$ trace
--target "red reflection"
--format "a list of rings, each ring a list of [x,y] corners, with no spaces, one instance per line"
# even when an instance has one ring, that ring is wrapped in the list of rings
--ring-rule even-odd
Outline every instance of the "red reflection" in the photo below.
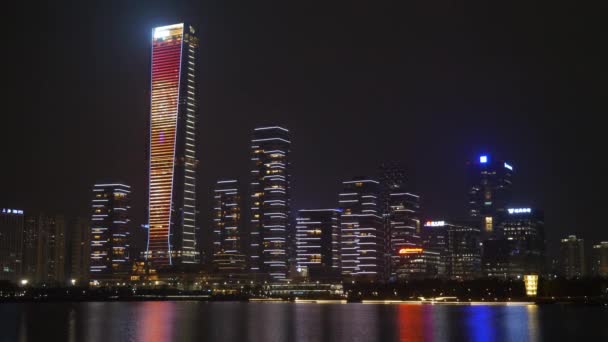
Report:
[[[173,326],[174,302],[144,302],[140,304],[143,306],[138,310],[139,320],[137,331],[138,341],[155,342],[160,342],[171,341],[173,333]]]
[[[399,341],[424,341],[424,328],[423,305],[401,304],[398,307],[398,323]]]

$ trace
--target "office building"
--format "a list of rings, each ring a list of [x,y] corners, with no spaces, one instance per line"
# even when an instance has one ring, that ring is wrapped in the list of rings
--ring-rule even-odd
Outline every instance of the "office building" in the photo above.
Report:
[[[129,219],[130,199],[130,186],[118,183],[100,183],[93,186],[92,211],[90,225],[90,244],[89,277],[92,282],[111,282],[127,280],[131,268],[130,243],[130,223]]]
[[[513,167],[510,163],[497,159],[490,155],[481,155],[476,160],[467,163],[468,170],[469,196],[469,215],[474,220],[482,231],[485,238],[492,237],[500,233],[496,231],[500,223],[500,218],[503,217],[507,204],[511,201]]]
[[[343,182],[343,189],[339,196],[339,205],[342,211],[341,220],[341,242],[340,247],[342,276],[348,278],[369,281],[385,281],[388,277],[389,250],[387,240],[386,226],[382,214],[382,205],[380,183],[376,180],[360,177],[352,180]]]
[[[18,282],[22,272],[23,252],[23,241],[24,219],[23,210],[17,209],[2,208],[0,211],[0,280],[6,280],[14,283]]]
[[[546,268],[545,263],[546,245],[543,213],[539,210],[531,208],[507,208],[500,226],[502,232],[503,238],[510,242],[509,262],[510,266],[509,275],[510,278],[521,278],[526,274],[543,274]]]
[[[295,236],[291,222],[290,195],[290,165],[289,158],[291,141],[288,129],[277,126],[254,128],[251,144],[251,167],[250,228],[250,270],[253,274],[276,281],[286,280],[289,267],[289,262],[295,262]]]
[[[577,238],[575,235],[571,235],[566,238],[561,239],[559,252],[558,271],[559,275],[568,279],[579,278],[586,275],[585,261],[584,240]]]
[[[212,224],[214,236],[213,246],[214,244],[213,258],[214,270],[223,274],[228,274],[243,273],[246,268],[246,258],[243,247],[242,204],[242,194],[240,185],[237,180],[220,180],[216,182],[214,193],[214,211]]]
[[[398,281],[420,279],[431,279],[440,278],[443,265],[442,264],[442,255],[438,252],[430,250],[426,250],[421,247],[403,247],[397,252],[398,256],[396,263],[400,266],[394,270],[395,278]],[[396,257],[392,256],[393,260]]]
[[[608,241],[604,241],[599,243],[592,246],[591,261],[591,275],[597,277],[608,277]]]
[[[197,113],[195,80],[198,40],[192,26],[182,23],[154,28],[152,33],[150,132],[149,159],[149,171],[148,236],[146,257],[160,269],[174,269],[200,262],[196,239],[196,169],[198,162],[196,158],[196,131]]]
[[[297,266],[301,273],[304,268],[309,280],[314,281],[318,280],[322,281],[339,279],[340,275],[340,211],[336,209],[307,209],[303,210],[299,210],[296,225],[296,260]]]

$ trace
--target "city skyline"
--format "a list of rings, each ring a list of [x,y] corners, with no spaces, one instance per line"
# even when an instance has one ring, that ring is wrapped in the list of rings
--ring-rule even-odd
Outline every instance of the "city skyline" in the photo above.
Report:
[[[331,51],[336,56],[345,56],[354,51],[350,42],[360,31],[345,33],[324,18],[319,22],[326,35],[315,29],[311,34],[327,44],[317,45],[305,38],[286,43],[284,49],[272,49],[268,43],[283,36],[274,29],[286,24],[284,19],[275,19],[255,29],[255,34],[237,30],[221,34],[217,21],[205,22],[195,18],[207,47],[202,57],[200,102],[206,115],[202,119],[199,159],[215,167],[199,171],[199,193],[207,194],[215,179],[225,176],[236,177],[233,170],[247,170],[249,132],[255,127],[274,122],[284,125],[292,131],[294,150],[293,208],[332,207],[342,178],[373,173],[381,162],[392,159],[405,162],[409,178],[422,198],[422,210],[429,216],[453,217],[463,215],[466,186],[459,181],[465,176],[465,162],[488,150],[514,163],[517,168],[514,193],[519,194],[515,204],[544,208],[547,224],[547,234],[553,247],[562,236],[576,234],[594,242],[604,239],[601,232],[591,228],[599,214],[587,211],[579,199],[586,198],[592,203],[602,203],[596,193],[578,185],[583,174],[580,165],[591,165],[596,154],[593,129],[583,135],[580,124],[574,126],[575,137],[586,147],[576,150],[561,139],[572,128],[551,117],[550,113],[594,109],[580,100],[556,96],[567,90],[550,85],[547,92],[500,72],[501,57],[493,56],[489,70],[496,76],[493,91],[483,91],[483,68],[473,68],[477,82],[465,83],[461,92],[463,100],[456,100],[450,92],[457,81],[466,79],[464,74],[447,75],[447,84],[432,93],[426,84],[442,80],[439,75],[414,73],[412,81],[402,77],[417,67],[429,71],[429,66],[408,58],[401,68],[394,65],[395,60],[406,53],[419,57],[434,55],[438,50],[421,45],[424,37],[440,43],[442,38],[422,32],[404,37],[417,49],[396,48],[385,31],[386,26],[375,29],[361,41],[393,58],[389,67],[376,64],[379,57],[355,53],[336,74],[330,71],[338,65],[333,58],[308,59],[287,56],[284,52],[299,51],[298,43],[316,52]],[[65,71],[71,81],[88,80],[93,87],[87,94],[60,81],[56,87],[87,95],[74,100],[90,113],[56,110],[65,97],[52,101],[43,94],[40,104],[68,125],[64,128],[44,117],[32,127],[41,134],[26,141],[9,129],[8,158],[25,168],[3,168],[3,179],[22,180],[3,185],[1,204],[37,211],[43,210],[67,214],[86,215],[89,189],[96,179],[115,176],[134,186],[134,222],[144,223],[145,181],[140,175],[144,159],[146,103],[149,78],[149,48],[144,44],[151,28],[196,15],[186,14],[185,8],[197,13],[198,6],[170,9],[154,6],[142,15],[128,7],[114,19],[122,25],[112,27],[93,22],[72,35],[89,34],[97,38],[87,42],[83,54],[102,52],[91,76],[75,73],[84,69],[82,64],[58,65],[58,70]],[[472,49],[454,53],[454,60],[440,59],[433,62],[452,71],[467,57],[475,57],[483,41],[498,49],[498,45],[485,36],[467,46]],[[8,128],[20,128],[39,105],[26,104],[18,111],[24,118],[9,117]],[[366,93],[354,88],[347,72],[359,66],[371,73],[358,82]],[[34,170],[36,155],[48,162],[46,155],[55,155],[48,173],[39,176]],[[74,154],[84,161],[74,166],[75,177],[56,172]],[[114,139],[105,142],[111,148],[104,148],[96,143],[94,137],[111,126]],[[426,103],[402,92],[411,88],[415,80],[424,86],[414,94],[443,104]],[[488,33],[502,34],[501,38],[522,38],[522,44],[531,43],[518,31],[507,34],[491,26]],[[409,129],[413,139],[399,139],[399,125],[411,121],[416,129]],[[303,30],[304,10],[291,26],[297,33]],[[374,21],[391,15],[376,7],[371,14]],[[211,7],[209,13],[234,13],[236,19],[241,17],[231,9]],[[361,10],[342,16],[352,26]],[[564,106],[543,107],[544,99],[549,97]],[[524,63],[515,71],[530,72],[535,63]],[[48,200],[51,193],[70,193],[58,201]],[[267,61],[262,61],[251,54],[259,47]],[[329,82],[316,82],[319,91],[310,85],[324,75],[329,77]],[[545,56],[546,50],[531,47],[537,57]],[[521,52],[530,47],[512,43],[511,47]],[[439,14],[431,18],[431,23],[440,23],[443,17]],[[523,21],[534,32],[541,32],[530,21]],[[591,168],[591,178],[600,174],[601,168]],[[268,82],[259,78],[261,71],[268,71]],[[85,149],[95,151],[94,158],[82,153]],[[234,43],[228,46],[220,39],[230,37]],[[48,131],[64,132],[59,140]],[[390,76],[391,67],[398,71],[399,78]],[[367,135],[373,138],[366,142],[355,137]],[[230,54],[244,57],[236,61],[226,57]],[[124,84],[109,83],[110,77],[115,77]],[[110,69],[102,64],[106,60],[118,69]],[[288,84],[284,89],[276,89],[275,83]],[[202,209],[211,200],[201,197]],[[67,28],[59,26],[53,29],[63,34]],[[229,130],[233,139],[221,140]],[[107,35],[113,36],[111,44],[102,38]],[[384,38],[374,45],[373,35]],[[129,137],[127,145],[120,142],[120,137]],[[80,131],[74,127],[86,127],[91,133]],[[43,46],[41,54],[49,54],[49,48]],[[54,76],[54,71],[45,71],[45,75]],[[176,15],[159,17],[164,12]],[[237,117],[239,125],[230,125]],[[453,170],[445,177],[443,170]],[[473,14],[475,22],[482,20]]]

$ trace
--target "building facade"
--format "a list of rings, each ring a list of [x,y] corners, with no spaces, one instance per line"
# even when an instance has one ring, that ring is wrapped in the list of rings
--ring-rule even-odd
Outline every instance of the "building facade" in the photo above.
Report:
[[[90,225],[90,242],[89,277],[91,281],[106,282],[123,281],[128,279],[131,267],[130,244],[131,236],[129,215],[130,205],[130,186],[118,183],[100,183],[93,186],[92,211]]]
[[[558,271],[559,275],[569,279],[584,277],[586,274],[585,259],[584,240],[578,238],[574,235],[571,235],[566,238],[562,239],[560,243],[558,267]]]
[[[193,26],[181,23],[153,28],[152,43],[151,98],[150,115],[148,234],[146,257],[158,267],[171,269],[200,262],[196,241],[196,169],[198,162],[196,158],[196,134],[197,112],[195,76],[198,41]]]
[[[591,275],[597,277],[608,277],[608,241],[604,241],[599,243],[592,246],[591,261]]]
[[[214,271],[226,274],[234,274],[243,273],[246,269],[246,256],[244,252],[244,238],[242,222],[242,193],[240,183],[236,180],[218,180],[215,185],[214,194],[213,220],[212,224],[214,236],[214,249],[213,254]]]
[[[254,129],[251,144],[251,167],[250,222],[250,271],[254,274],[276,281],[281,281],[286,279],[288,275],[289,264],[295,262],[295,234],[291,223],[290,188],[290,166],[289,157],[291,144],[289,130],[278,126],[269,126]]]
[[[49,215],[41,214],[37,216],[37,236],[38,240],[36,258],[36,271],[35,282],[39,284],[62,285],[66,284],[66,223],[65,218],[61,215]]]
[[[511,199],[512,187],[513,166],[505,161],[496,159],[490,155],[481,155],[478,159],[467,163],[468,172],[469,194],[469,214],[472,219],[476,221],[485,238],[492,237],[500,233],[496,231],[499,226],[501,217],[503,217],[507,206]]]
[[[341,269],[343,277],[361,280],[378,281],[385,281],[388,277],[388,266],[390,258],[386,228],[382,211],[383,207],[380,184],[377,180],[359,177],[349,181],[344,181],[342,191],[339,195],[339,205],[342,211],[341,220],[341,241],[340,245],[341,263]]]
[[[446,222],[447,228],[447,251],[445,261],[447,274],[450,279],[461,280],[468,280],[477,278],[481,276],[481,231],[477,228],[459,224]]]
[[[509,259],[510,267],[509,278],[521,278],[526,274],[543,274],[546,270],[546,246],[544,216],[540,210],[529,208],[506,208],[505,216],[500,225],[503,237],[510,243]]]
[[[16,283],[18,282],[22,272],[23,260],[23,241],[24,219],[23,210],[3,208],[0,211],[0,280],[5,280]]]
[[[298,269],[305,269],[308,279],[313,281],[318,280],[338,280],[340,276],[340,211],[336,209],[304,209],[298,211],[296,226],[296,260]]]
[[[75,284],[83,285],[88,283],[89,279],[89,265],[91,250],[91,231],[90,220],[86,218],[78,218],[70,224],[69,252],[70,258],[70,280],[73,280]]]

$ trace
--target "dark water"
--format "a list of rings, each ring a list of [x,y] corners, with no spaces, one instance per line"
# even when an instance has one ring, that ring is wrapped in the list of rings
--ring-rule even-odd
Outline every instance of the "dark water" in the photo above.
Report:
[[[589,307],[561,305],[535,306],[482,306],[347,304],[240,303],[236,302],[95,302],[91,303],[56,303],[0,304],[0,341],[144,341],[148,342],[181,341],[395,341],[533,341],[537,340],[550,341],[608,341],[608,307]]]

